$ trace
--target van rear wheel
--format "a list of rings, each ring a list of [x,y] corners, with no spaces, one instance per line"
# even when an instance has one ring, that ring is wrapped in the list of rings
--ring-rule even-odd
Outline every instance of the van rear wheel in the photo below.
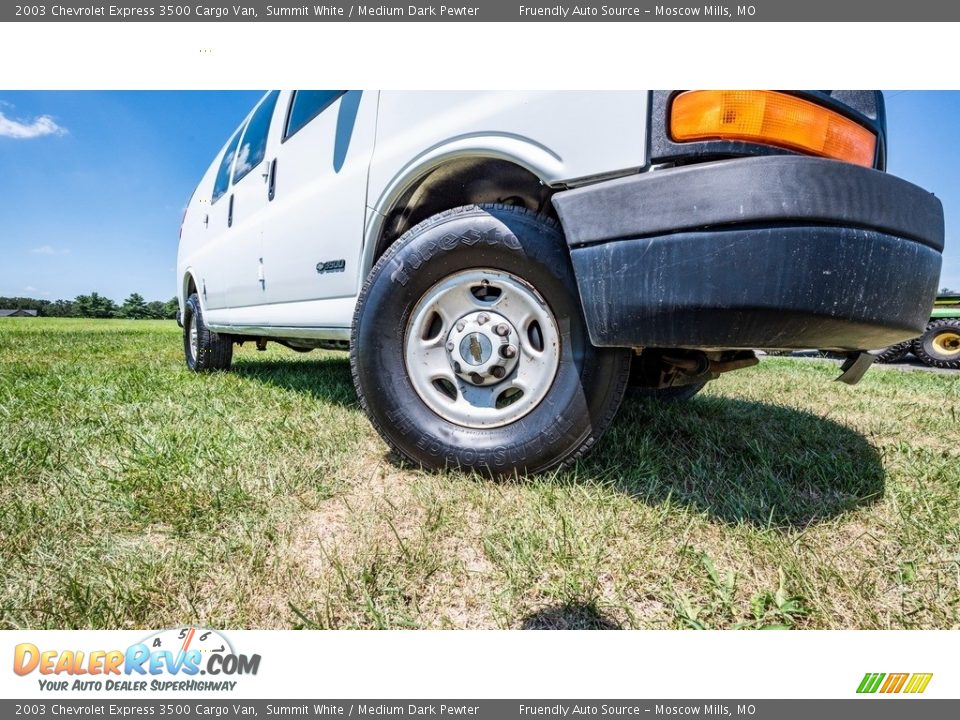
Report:
[[[371,271],[357,303],[351,341],[351,365],[359,399],[378,432],[391,447],[410,462],[430,469],[459,468],[499,476],[540,471],[574,461],[590,450],[612,419],[623,397],[630,366],[630,350],[594,347],[590,344],[564,239],[558,224],[524,209],[501,205],[477,205],[450,210],[423,221],[394,243]]]
[[[210,329],[204,321],[202,309],[197,294],[193,293],[186,300],[183,318],[183,339],[185,359],[188,368],[197,372],[229,369],[232,362],[233,342],[229,337],[221,335]]]

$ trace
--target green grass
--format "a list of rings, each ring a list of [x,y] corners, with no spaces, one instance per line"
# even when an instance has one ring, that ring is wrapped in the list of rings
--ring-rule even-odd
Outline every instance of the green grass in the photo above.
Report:
[[[299,355],[277,346],[258,354],[249,344],[237,351],[233,372],[197,376],[183,369],[179,329],[171,322],[0,319],[0,626],[10,628],[139,628],[191,623],[220,627],[792,628],[952,628],[960,626],[960,377],[876,368],[855,389],[830,381],[838,374],[834,362],[767,359],[757,368],[726,375],[689,404],[663,407],[629,399],[595,453],[572,470],[503,483],[460,473],[427,473],[396,465],[358,408],[345,354],[320,352]]]

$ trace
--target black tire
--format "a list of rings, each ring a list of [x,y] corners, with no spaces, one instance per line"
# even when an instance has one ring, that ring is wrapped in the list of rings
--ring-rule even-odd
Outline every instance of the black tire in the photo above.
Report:
[[[398,454],[414,464],[431,469],[459,468],[496,476],[537,472],[574,462],[591,449],[616,414],[625,390],[630,369],[630,350],[591,346],[579,302],[576,282],[559,224],[522,208],[492,204],[467,206],[439,213],[416,226],[394,243],[374,266],[362,290],[355,311],[350,351],[352,372],[360,402],[377,431]],[[521,419],[498,427],[468,427],[449,421],[431,410],[417,393],[407,372],[403,351],[406,329],[413,308],[432,287],[454,273],[479,267],[508,273],[531,285],[545,301],[556,320],[559,336],[559,361],[553,381],[542,400]]]
[[[186,300],[183,318],[183,342],[186,364],[191,370],[199,372],[203,371],[226,370],[231,367],[233,351],[233,341],[228,337],[219,334],[209,328],[204,321],[202,309],[197,294],[193,293]],[[197,342],[195,353],[191,341],[191,334],[194,318],[196,322]]]
[[[960,369],[960,318],[947,318],[933,321],[928,324],[926,331],[912,342],[912,352],[925,364],[932,367],[947,369]]]
[[[904,360],[911,351],[912,341],[908,340],[886,348],[876,354],[876,362],[883,364],[895,363]]]

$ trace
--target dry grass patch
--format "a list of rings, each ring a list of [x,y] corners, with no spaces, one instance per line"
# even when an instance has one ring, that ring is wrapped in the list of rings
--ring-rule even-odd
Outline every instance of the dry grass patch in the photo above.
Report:
[[[343,354],[238,351],[233,372],[198,376],[183,370],[178,330],[171,322],[0,320],[0,414],[8,431],[0,435],[0,613],[4,627],[159,627],[189,622],[218,627],[422,628],[956,628],[960,598],[960,377],[874,369],[856,389],[832,383],[837,367],[832,362],[767,359],[757,368],[724,377],[687,405],[667,407],[629,400],[595,453],[572,470],[502,483],[459,473],[426,473],[394,463],[358,408]]]

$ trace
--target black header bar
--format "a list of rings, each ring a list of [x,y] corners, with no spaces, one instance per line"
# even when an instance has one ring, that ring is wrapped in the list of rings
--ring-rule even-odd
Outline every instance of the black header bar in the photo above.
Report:
[[[669,716],[754,720],[807,720],[811,718],[843,718],[847,720],[900,720],[905,717],[928,720],[956,717],[960,704],[958,700],[913,698],[820,700],[543,700],[309,700],[254,700],[234,699],[227,694],[217,700],[195,699],[188,696],[135,700],[106,697],[95,699],[61,699],[52,695],[30,700],[0,700],[2,717],[27,717],[31,720],[61,720],[65,717],[117,720],[170,717],[185,720],[246,720],[252,717],[303,720],[326,720],[330,718],[353,718],[357,720],[380,720],[384,718],[436,718],[440,720],[576,720],[592,717],[601,720],[633,720]]]
[[[313,3],[284,0],[246,0],[236,4],[228,2],[158,2],[154,0],[113,0],[108,2],[76,0],[26,0],[22,3],[0,4],[0,21],[5,22],[318,22],[454,22],[485,21],[557,22],[868,22],[943,22],[960,20],[960,3],[948,3],[941,0],[794,0],[745,0],[744,4],[703,4],[608,0],[604,2],[545,2],[541,0],[450,0],[446,2],[396,1],[362,3],[324,0]]]

